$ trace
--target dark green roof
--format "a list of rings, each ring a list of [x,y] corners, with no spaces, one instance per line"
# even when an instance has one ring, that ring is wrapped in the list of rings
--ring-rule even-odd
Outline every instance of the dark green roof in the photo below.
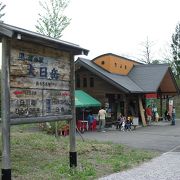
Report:
[[[76,90],[75,93],[75,106],[78,107],[97,107],[101,106],[101,103],[97,100],[88,94],[81,90]]]

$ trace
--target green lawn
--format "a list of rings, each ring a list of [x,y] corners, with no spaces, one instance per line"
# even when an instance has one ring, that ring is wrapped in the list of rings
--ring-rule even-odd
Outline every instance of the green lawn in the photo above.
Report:
[[[77,169],[69,169],[69,137],[60,137],[56,138],[52,135],[49,135],[44,132],[34,130],[34,126],[38,125],[20,125],[18,126],[13,126],[11,129],[11,150],[12,172],[13,179],[18,180],[58,180],[62,179],[75,180],[73,179],[84,180],[95,179],[112,173],[121,171],[125,169],[131,168],[143,162],[147,161],[160,154],[155,152],[145,151],[134,149],[129,148],[121,145],[113,144],[109,142],[105,143],[101,143],[94,141],[86,141],[84,142],[80,140],[77,141],[78,165]],[[2,152],[2,146],[1,149]]]

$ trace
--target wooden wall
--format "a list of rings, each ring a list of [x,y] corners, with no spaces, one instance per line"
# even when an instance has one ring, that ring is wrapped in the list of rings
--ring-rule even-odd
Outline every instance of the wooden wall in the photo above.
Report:
[[[81,84],[80,87],[78,87],[76,86],[77,91],[79,89],[83,90],[101,102],[103,106],[110,101],[111,105],[113,105],[113,114],[111,117],[112,120],[116,120],[117,116],[120,112],[124,114],[126,116],[128,116],[133,107],[135,115],[136,116],[138,116],[139,107],[138,102],[138,95],[132,94],[126,94],[106,81],[94,74],[93,74],[89,71],[83,67],[81,67],[77,70],[76,71],[76,83],[77,81],[77,75],[79,75]],[[94,87],[90,87],[90,78],[94,77]],[[83,78],[86,78],[87,80],[87,87],[83,87]],[[124,109],[123,110],[123,111],[120,110]]]
[[[102,55],[104,56],[100,56],[100,57],[95,59],[94,62],[98,65],[110,72],[112,73],[124,75],[127,75],[132,68],[134,64],[138,64],[138,62],[132,61],[122,57],[113,55]]]
[[[77,87],[76,85],[76,89],[80,89],[83,90],[89,94],[93,97],[97,99],[103,104],[107,101],[106,96],[106,94],[124,94],[120,90],[113,86],[111,84],[104,80],[100,78],[86,69],[81,67],[80,69],[76,71],[76,82],[77,80],[77,75],[81,76],[80,77],[80,81],[81,83],[80,87]],[[94,78],[94,87],[90,87],[90,78]],[[86,78],[87,80],[87,87],[83,87],[83,78]]]

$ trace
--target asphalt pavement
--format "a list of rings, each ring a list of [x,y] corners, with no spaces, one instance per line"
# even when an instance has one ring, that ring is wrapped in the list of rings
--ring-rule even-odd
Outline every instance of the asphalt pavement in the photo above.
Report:
[[[180,145],[180,119],[178,119],[175,126],[172,126],[170,122],[165,121],[161,121],[157,123],[153,122],[151,126],[143,127],[141,126],[129,132],[125,132],[117,130],[114,128],[110,128],[106,129],[106,132],[100,132],[94,131],[96,132],[91,132],[89,131],[82,134],[83,138],[86,139],[90,139],[99,141],[103,142],[106,141],[110,141],[114,143],[123,144],[135,148],[140,148],[150,150],[158,151],[162,153],[167,152],[179,145]]]
[[[130,180],[180,180],[180,119],[178,119],[175,126],[172,126],[170,122],[161,121],[157,123],[154,122],[151,126],[143,127],[139,126],[136,130],[125,132],[119,131],[113,128],[106,129],[106,132],[86,132],[82,135],[84,139],[91,139],[99,141],[109,141],[120,144],[124,144],[130,147],[143,149],[155,151],[159,151],[161,154],[160,156],[155,158],[148,162],[142,164],[132,169],[112,174],[108,176],[100,178],[99,180],[125,180],[123,179]]]

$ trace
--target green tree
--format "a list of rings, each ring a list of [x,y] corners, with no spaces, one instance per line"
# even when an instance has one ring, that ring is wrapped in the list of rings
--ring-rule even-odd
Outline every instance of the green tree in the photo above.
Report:
[[[175,33],[173,33],[172,38],[171,48],[173,57],[171,58],[173,58],[172,61],[172,68],[176,78],[178,81],[180,78],[180,24],[179,22],[176,26],[175,31]]]
[[[152,64],[160,64],[161,63],[160,60],[154,60],[153,59]]]
[[[64,11],[67,7],[69,3],[69,0],[46,0],[45,2],[39,1],[39,3],[42,9],[42,13],[39,13],[39,19],[37,20],[36,31],[44,35],[46,35],[50,37],[56,38],[58,39],[62,37],[62,32],[70,23],[71,19],[64,15]]]
[[[0,4],[0,22],[4,22],[1,20],[2,18],[5,14],[6,13],[2,13],[2,12],[6,6],[7,5],[4,5],[1,1]]]

